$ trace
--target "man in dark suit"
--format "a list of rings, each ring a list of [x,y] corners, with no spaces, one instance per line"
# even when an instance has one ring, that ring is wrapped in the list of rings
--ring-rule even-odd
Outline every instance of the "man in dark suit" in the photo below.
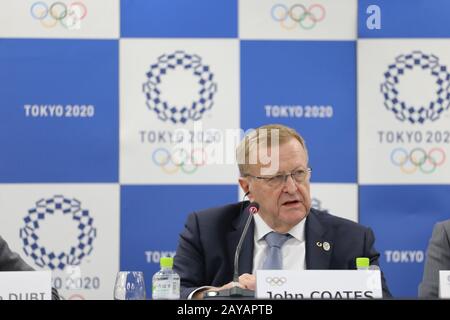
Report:
[[[450,220],[446,220],[441,222],[436,223],[433,229],[432,235],[428,245],[426,258],[424,266],[423,279],[419,286],[419,297],[424,298],[439,298],[439,270],[450,270]]]
[[[281,125],[270,125],[261,127],[245,137],[237,149],[237,157],[240,173],[239,184],[250,200],[259,204],[260,210],[254,217],[243,243],[239,264],[239,284],[233,283],[233,263],[235,251],[248,216],[242,209],[248,202],[234,204],[191,214],[181,235],[174,262],[174,270],[181,276],[181,298],[201,298],[205,291],[216,291],[230,288],[235,285],[254,291],[256,279],[253,273],[259,269],[278,268],[294,270],[317,269],[356,269],[355,263],[356,257],[368,257],[372,265],[378,265],[379,254],[374,248],[374,236],[371,230],[356,223],[311,208],[310,181],[311,170],[308,166],[308,155],[304,140],[295,130]],[[278,239],[284,238],[275,250],[271,243],[273,236]],[[383,276],[382,281],[384,297],[390,296]]]
[[[27,264],[19,255],[11,250],[8,245],[6,241],[0,236],[0,271],[34,271],[34,269]],[[59,296],[58,291],[54,288],[52,288],[52,300],[60,300],[61,297]]]

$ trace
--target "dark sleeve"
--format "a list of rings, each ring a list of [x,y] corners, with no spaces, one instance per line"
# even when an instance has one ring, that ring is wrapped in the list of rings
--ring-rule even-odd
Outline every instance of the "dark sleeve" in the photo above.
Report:
[[[419,286],[419,297],[424,298],[439,298],[439,270],[448,270],[450,267],[450,243],[449,236],[446,232],[443,223],[437,223],[434,228],[428,245],[422,281]]]
[[[0,237],[0,271],[34,271],[17,253],[11,251],[8,245],[4,239]]]
[[[368,257],[370,260],[370,265],[375,265],[379,267],[379,261],[380,253],[375,249],[374,245],[375,241],[375,237],[373,232],[371,228],[367,228],[365,234],[365,242],[364,249],[365,247],[365,252],[364,256]],[[381,273],[381,279],[383,298],[392,298],[392,296],[387,286],[387,284],[383,273],[380,269]]]
[[[9,246],[4,239],[0,236],[0,271],[34,271],[34,269],[27,264],[18,254],[10,250]],[[61,298],[57,290],[52,287],[52,300],[60,300]]]
[[[178,273],[181,279],[181,284],[180,293],[181,299],[187,299],[190,293],[196,289],[196,288],[210,284],[205,283],[205,278],[204,253],[200,238],[200,230],[199,230],[197,217],[195,213],[188,216],[188,218],[184,229],[180,235],[179,241],[174,261],[174,271]]]

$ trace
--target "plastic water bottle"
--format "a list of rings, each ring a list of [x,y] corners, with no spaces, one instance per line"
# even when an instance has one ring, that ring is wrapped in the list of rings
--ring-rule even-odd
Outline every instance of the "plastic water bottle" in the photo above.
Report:
[[[160,260],[160,264],[161,270],[154,274],[152,281],[152,299],[180,299],[180,278],[178,274],[173,271],[173,258],[169,257],[162,257]]]
[[[357,270],[369,270],[370,262],[369,258],[365,257],[360,257],[356,258],[356,264]]]

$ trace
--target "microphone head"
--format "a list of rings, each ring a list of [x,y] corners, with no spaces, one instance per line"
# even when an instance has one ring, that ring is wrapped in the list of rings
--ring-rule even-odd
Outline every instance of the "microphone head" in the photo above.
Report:
[[[258,213],[259,209],[259,204],[257,202],[254,202],[250,203],[248,207],[247,206],[247,210],[250,212],[248,213],[254,214]]]

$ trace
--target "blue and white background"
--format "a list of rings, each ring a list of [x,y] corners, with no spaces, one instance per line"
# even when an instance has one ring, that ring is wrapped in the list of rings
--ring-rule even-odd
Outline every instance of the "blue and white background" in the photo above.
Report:
[[[148,292],[161,255],[173,255],[186,217],[192,211],[240,200],[233,147],[240,137],[229,133],[271,123],[282,123],[297,129],[307,140],[313,172],[311,185],[314,206],[372,227],[390,289],[395,297],[415,297],[422,274],[426,247],[434,222],[450,218],[450,53],[449,2],[445,0],[111,0],[3,0],[0,12],[0,233],[35,269],[53,269],[54,284],[67,299],[111,299],[117,270],[144,270]],[[194,150],[184,149],[179,143],[196,143]]]

